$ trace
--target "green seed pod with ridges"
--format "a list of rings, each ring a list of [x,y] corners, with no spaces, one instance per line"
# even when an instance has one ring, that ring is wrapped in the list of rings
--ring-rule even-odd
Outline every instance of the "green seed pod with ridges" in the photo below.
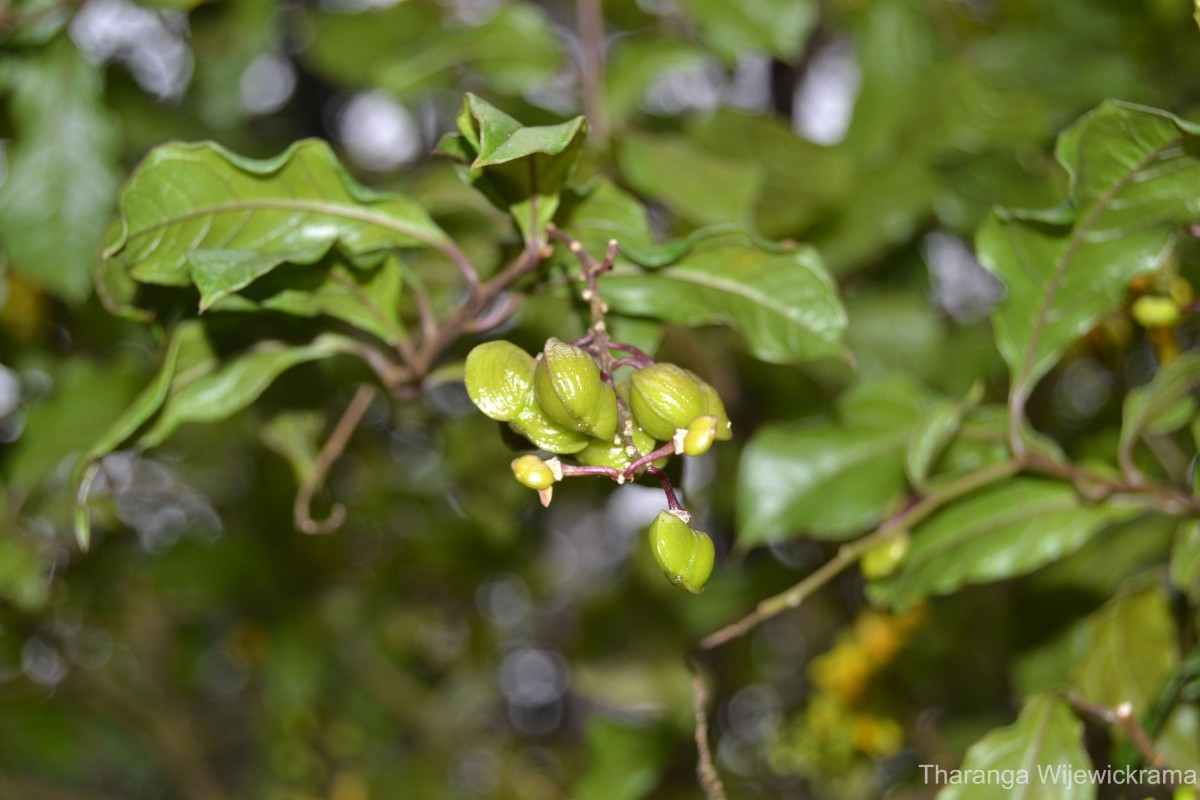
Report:
[[[871,580],[876,580],[884,578],[895,572],[906,560],[910,546],[910,534],[906,531],[899,531],[873,546],[864,553],[860,566],[863,576]]]
[[[510,428],[533,443],[538,448],[555,454],[569,454],[578,452],[588,445],[590,438],[587,434],[567,428],[556,423],[545,414],[531,389],[526,395],[526,403],[515,418],[509,421]]]
[[[707,401],[701,383],[680,367],[667,363],[658,363],[636,371],[631,375],[630,406],[636,422],[658,441],[671,441],[676,429],[686,428],[693,419],[706,413]]]
[[[693,593],[700,593],[711,574],[714,565],[715,553],[713,543],[706,533],[694,530],[675,513],[663,510],[658,515],[649,528],[649,538],[655,561],[673,584]]]
[[[707,414],[696,418],[689,423],[683,441],[683,452],[690,456],[698,456],[707,452],[715,440],[718,426],[718,422],[715,416]]]
[[[524,406],[531,388],[535,363],[533,357],[511,342],[505,341],[492,341],[476,346],[467,356],[465,368],[465,384],[470,398],[480,411],[492,419],[506,422],[515,418]]]
[[[715,437],[717,441],[725,441],[732,438],[731,424],[721,398],[714,387],[701,379],[692,372],[687,372],[701,385],[706,401],[706,413],[717,418],[717,427]]]
[[[618,418],[618,407],[615,393],[612,387],[606,383],[602,383],[596,407],[597,417],[589,432],[593,437],[603,440],[611,440],[616,433]]]
[[[612,394],[606,395],[598,366],[586,351],[552,337],[546,343],[535,368],[533,381],[537,400],[547,416],[558,424],[573,430],[591,434],[606,413],[604,400]],[[615,430],[615,408],[613,416]]]
[[[616,444],[598,439],[592,439],[584,449],[575,454],[575,458],[579,463],[590,466],[601,466],[608,467],[622,472],[633,460],[627,453],[624,445]]]
[[[528,454],[513,460],[511,466],[514,475],[521,484],[536,491],[540,491],[553,485],[556,480],[553,470],[539,456]]]

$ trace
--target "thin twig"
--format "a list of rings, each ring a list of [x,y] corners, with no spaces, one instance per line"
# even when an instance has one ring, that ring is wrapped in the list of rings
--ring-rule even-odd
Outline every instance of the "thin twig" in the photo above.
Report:
[[[1072,690],[1066,697],[1069,704],[1079,712],[1104,723],[1122,729],[1138,751],[1144,762],[1155,769],[1162,770],[1168,765],[1165,757],[1160,753],[1134,713],[1131,702],[1123,702],[1112,708],[1090,701]]]
[[[789,609],[794,609],[856,562],[871,548],[902,530],[907,530],[929,516],[950,501],[984,486],[1015,474],[1021,465],[1015,461],[1007,461],[978,470],[933,491],[895,513],[872,532],[841,547],[835,556],[801,581],[785,591],[760,602],[755,610],[741,619],[714,632],[700,642],[699,649],[706,652],[743,635],[765,621]]]
[[[585,114],[596,141],[606,142],[609,134],[609,121],[602,80],[605,58],[605,37],[602,0],[577,0],[577,21],[579,32],[580,54],[580,91]]]
[[[311,469],[301,482],[294,501],[293,514],[295,527],[305,534],[323,534],[337,529],[345,521],[346,513],[345,507],[339,503],[334,504],[325,520],[314,520],[311,515],[311,504],[313,496],[323,485],[328,472],[343,452],[348,442],[377,394],[376,388],[369,384],[362,384],[358,389],[318,455]]]
[[[694,737],[698,753],[697,778],[708,800],[727,800],[726,792],[715,765],[708,739],[708,725],[707,708],[709,700],[707,685],[700,671],[699,665],[693,659],[688,659],[688,667],[691,674],[694,718],[695,722]]]
[[[668,502],[668,507],[673,511],[682,511],[683,507],[678,500],[671,483],[665,472],[659,468],[651,465],[646,467],[646,471],[659,479],[664,493]]]
[[[473,294],[477,291],[481,284],[478,272],[469,259],[456,243],[448,239],[439,242],[434,245],[454,263],[467,286],[468,291]]]

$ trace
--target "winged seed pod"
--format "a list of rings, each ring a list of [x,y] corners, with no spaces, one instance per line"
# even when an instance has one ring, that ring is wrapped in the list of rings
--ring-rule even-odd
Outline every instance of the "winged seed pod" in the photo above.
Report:
[[[694,530],[678,516],[670,511],[664,510],[659,513],[649,528],[649,537],[654,559],[672,583],[694,594],[700,593],[711,574],[714,565],[715,553],[713,543],[706,533]]]
[[[672,441],[676,429],[686,428],[693,419],[707,413],[707,399],[701,382],[680,367],[667,363],[659,363],[635,371],[631,376],[630,395],[630,407],[636,422],[658,441]]]
[[[492,419],[506,422],[515,419],[525,405],[531,389],[535,363],[531,356],[516,345],[507,341],[499,340],[484,343],[473,348],[467,357],[465,368],[465,384],[470,399],[483,414]]]
[[[599,369],[592,357],[586,351],[552,337],[546,342],[541,358],[536,364],[533,381],[537,401],[547,416],[561,426],[602,439],[610,439],[615,433],[617,416],[615,393],[601,378]]]

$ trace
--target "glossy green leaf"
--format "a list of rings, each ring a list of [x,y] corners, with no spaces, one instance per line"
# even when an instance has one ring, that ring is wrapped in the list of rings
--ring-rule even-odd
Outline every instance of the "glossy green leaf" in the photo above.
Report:
[[[1012,373],[1012,397],[1022,405],[1039,378],[1047,372],[1068,346],[1092,327],[1104,312],[1123,303],[1128,283],[1135,277],[1159,268],[1173,249],[1176,227],[1200,214],[1200,200],[1192,189],[1200,175],[1200,129],[1161,111],[1110,101],[1083,118],[1060,136],[1056,156],[1071,176],[1070,205],[1044,212],[996,211],[978,234],[979,259],[1007,285],[1007,297],[992,315],[998,346]]]
[[[310,264],[320,259],[329,250],[325,244],[319,244],[312,249],[277,253],[262,253],[251,250],[210,249],[190,251],[186,256],[192,281],[200,292],[200,312],[205,311],[223,298],[233,294],[249,285],[254,281],[284,263]]]
[[[924,399],[913,386],[897,379],[858,386],[841,403],[839,420],[769,426],[759,429],[743,451],[738,482],[738,546],[742,549],[801,536],[831,539],[845,539],[880,522],[887,508],[905,492],[905,451],[911,429],[920,415]]]
[[[1083,656],[1074,669],[1074,685],[1087,700],[1111,707],[1127,702],[1132,704],[1135,714],[1142,715],[1147,713],[1178,664],[1177,635],[1168,596],[1158,585],[1150,585],[1143,588],[1132,588],[1119,594],[1088,618],[1083,629]]]
[[[137,282],[186,287],[193,279],[188,255],[199,250],[241,251],[258,254],[260,267],[275,255],[307,258],[335,243],[348,254],[357,255],[408,246],[448,247],[447,236],[418,204],[400,195],[376,193],[352,180],[324,141],[300,141],[272,160],[244,159],[213,143],[163,145],[151,153],[127,182],[119,198],[121,226],[107,249],[101,270],[124,270]]]
[[[102,105],[103,76],[78,53],[66,37],[29,56],[14,73],[14,86],[9,111],[17,135],[7,153],[7,177],[0,175],[0,245],[8,255],[9,267],[66,299],[76,301],[88,295],[91,279],[91,265],[100,247],[100,235],[110,212],[118,180],[115,170],[119,147],[115,122]]]
[[[313,264],[304,263],[305,255],[286,257],[288,265],[279,271],[273,271],[234,294],[226,294],[211,307],[215,311],[273,311],[300,317],[326,316],[342,320],[393,345],[405,337],[404,324],[400,315],[400,303],[404,280],[403,265],[393,253],[374,264],[356,265],[336,251]],[[249,258],[250,265],[271,263],[276,257]],[[194,276],[196,256],[213,252],[201,251],[190,255]]]
[[[695,224],[706,225],[729,222],[750,223],[755,200],[764,180],[763,171],[757,164],[725,158],[697,148],[684,137],[675,135],[648,135],[630,133],[619,142],[617,155],[623,177],[642,195],[662,201],[683,218]]]
[[[951,593],[967,584],[994,581],[1025,574],[1076,551],[1106,525],[1130,517],[1135,511],[1106,504],[1085,504],[1068,484],[1043,479],[1021,478],[982,489],[951,504],[912,531],[912,544],[907,561],[897,573],[868,587],[871,598],[894,607],[905,607],[926,597]]]
[[[742,244],[713,243],[702,249],[698,248],[672,266],[645,273],[625,266],[600,279],[601,289],[612,308],[619,313],[650,317],[686,326],[725,324],[742,335],[754,356],[769,362],[782,363],[844,356],[843,337],[846,315],[816,250],[803,246],[788,254],[778,254]]]
[[[1001,777],[994,781],[948,785],[938,792],[937,800],[1006,800],[1017,797],[1027,800],[1093,800],[1096,795],[1096,783],[1051,777],[1059,772],[1042,774],[1039,770],[1062,770],[1069,774],[1092,767],[1083,739],[1083,724],[1059,695],[1044,693],[1027,697],[1017,720],[1012,725],[993,730],[970,747],[961,765],[962,770],[997,770],[997,776],[1012,775],[1012,782],[1008,785]]]
[[[963,410],[960,403],[953,401],[942,401],[933,405],[923,413],[913,428],[906,454],[906,468],[909,479],[915,486],[923,486],[935,462],[955,436],[961,423]]]
[[[794,59],[803,51],[809,34],[819,19],[818,3],[807,0],[743,0],[739,2],[727,2],[723,0],[682,0],[682,6],[699,28],[703,39],[719,54],[728,61],[735,61],[738,56],[748,54],[761,54],[774,56],[784,60]]]
[[[182,373],[177,372],[160,412],[146,431],[137,440],[138,446],[144,448],[158,446],[181,425],[192,422],[202,423],[222,420],[247,407],[283,372],[299,364],[340,354],[357,352],[355,341],[336,334],[323,334],[304,346],[271,341],[259,342],[247,351],[227,359]]]
[[[1170,432],[1188,423],[1194,414],[1195,406],[1191,393],[1200,381],[1200,353],[1187,353],[1162,367],[1150,382],[1129,392],[1125,399],[1118,452],[1123,463],[1132,463],[1132,451],[1144,432]]]
[[[439,153],[469,162],[464,175],[498,207],[508,211],[526,238],[539,237],[558,209],[561,191],[576,162],[587,133],[587,123],[581,116],[557,125],[528,127],[473,94],[468,94],[458,118],[460,136],[444,138],[438,147]]]
[[[650,797],[656,786],[669,754],[669,736],[663,728],[640,725],[623,725],[596,715],[589,720],[585,734],[587,748],[590,755],[586,768],[574,786],[573,795],[580,800],[639,800]]]

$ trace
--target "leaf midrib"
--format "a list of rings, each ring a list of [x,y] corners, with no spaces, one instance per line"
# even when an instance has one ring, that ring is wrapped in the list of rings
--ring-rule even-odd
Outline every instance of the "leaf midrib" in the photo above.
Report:
[[[1101,213],[1107,209],[1118,193],[1128,186],[1135,176],[1156,159],[1166,149],[1179,143],[1182,138],[1176,137],[1156,147],[1131,168],[1098,199],[1080,225],[1074,229],[1067,249],[1056,265],[1054,274],[1046,290],[1034,321],[1034,326],[1022,360],[1020,378],[1014,382],[1014,392],[1026,393],[1034,359],[1051,309],[1061,288],[1066,274],[1083,243],[1085,236],[1096,223]]]
[[[408,235],[423,243],[439,249],[447,242],[442,238],[389,217],[343,205],[315,201],[297,200],[248,200],[207,206],[187,213],[176,215],[157,223],[129,231],[122,240],[105,251],[104,257],[109,258],[127,247],[133,240],[182,223],[208,216],[258,209],[285,211],[306,211],[351,219]]]

